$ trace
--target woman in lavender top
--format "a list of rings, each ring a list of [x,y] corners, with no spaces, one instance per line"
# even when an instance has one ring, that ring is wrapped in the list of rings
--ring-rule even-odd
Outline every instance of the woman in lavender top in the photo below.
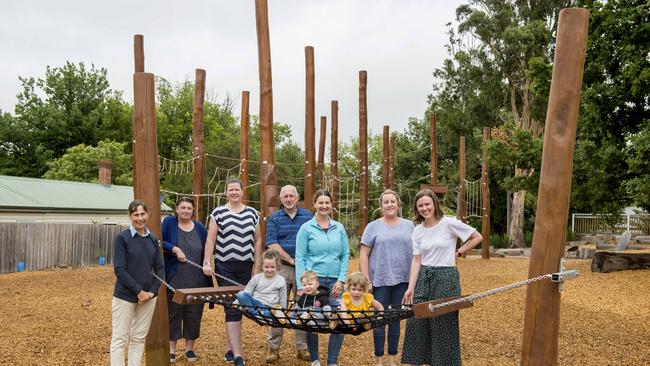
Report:
[[[410,267],[412,259],[412,243],[411,238],[414,227],[413,223],[398,216],[400,202],[397,193],[391,190],[385,190],[380,197],[382,217],[368,224],[361,238],[360,257],[360,263],[361,271],[367,278],[375,298],[386,308],[391,305],[395,307],[399,307],[408,285]],[[388,343],[389,365],[396,365],[395,355],[397,355],[400,332],[400,322],[396,321],[388,324]],[[383,359],[386,336],[385,327],[375,327],[373,331],[374,345],[374,352],[376,359],[376,365],[383,365]]]

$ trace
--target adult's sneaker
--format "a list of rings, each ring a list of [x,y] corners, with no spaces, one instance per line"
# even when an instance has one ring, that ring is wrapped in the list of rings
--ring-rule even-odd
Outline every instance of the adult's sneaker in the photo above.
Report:
[[[225,362],[230,364],[234,363],[235,358],[233,353],[230,350],[225,353],[224,358]]]
[[[240,356],[238,356],[234,358],[234,366],[245,366],[245,363],[242,357]]]
[[[188,351],[185,354],[186,359],[190,362],[193,362],[197,360],[198,358],[194,351],[192,350]]]

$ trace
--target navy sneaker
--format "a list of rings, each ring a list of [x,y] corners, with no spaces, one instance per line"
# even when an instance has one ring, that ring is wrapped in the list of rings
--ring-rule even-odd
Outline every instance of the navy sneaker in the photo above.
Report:
[[[193,362],[197,360],[198,358],[194,351],[192,350],[188,351],[185,354],[186,359],[190,362]]]
[[[170,363],[175,363],[176,359],[176,357],[175,353],[170,353]]]
[[[234,358],[234,366],[245,366],[245,363],[242,357],[240,356],[238,356]]]
[[[233,353],[230,350],[225,353],[224,359],[226,363],[234,363],[234,359],[235,360]]]

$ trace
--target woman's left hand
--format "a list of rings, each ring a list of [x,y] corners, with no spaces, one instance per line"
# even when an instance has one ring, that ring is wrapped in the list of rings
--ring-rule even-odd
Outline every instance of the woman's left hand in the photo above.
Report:
[[[336,281],[332,288],[331,293],[332,297],[338,298],[339,297],[340,297],[343,291],[343,283],[340,281]]]

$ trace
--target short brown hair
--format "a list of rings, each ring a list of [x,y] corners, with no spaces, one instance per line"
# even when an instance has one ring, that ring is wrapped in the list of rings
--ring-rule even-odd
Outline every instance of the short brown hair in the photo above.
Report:
[[[330,201],[332,201],[332,196],[330,192],[328,190],[324,189],[319,189],[314,193],[313,197],[313,201],[315,204],[319,196],[325,196],[330,198]]]
[[[194,211],[195,205],[194,201],[191,197],[187,196],[181,196],[176,202],[175,206],[176,210],[183,202],[191,204],[193,210],[192,217],[193,219],[195,215]],[[178,213],[175,211],[174,210],[174,215],[178,217]]]
[[[138,207],[142,207],[147,214],[148,212],[148,208],[144,201],[140,199],[135,199],[129,204],[128,209],[129,215],[137,211]]]
[[[276,270],[279,271],[280,269],[281,264],[280,257],[277,251],[273,249],[268,249],[263,252],[262,258],[262,262],[264,260],[274,260],[276,264]]]
[[[429,197],[433,200],[434,206],[434,217],[437,219],[441,219],[444,215],[441,206],[440,202],[435,193],[428,189],[423,189],[418,192],[415,197],[413,201],[412,212],[413,216],[413,220],[416,225],[421,223],[425,220],[419,213],[417,208],[417,204],[418,200],[424,197]]]

